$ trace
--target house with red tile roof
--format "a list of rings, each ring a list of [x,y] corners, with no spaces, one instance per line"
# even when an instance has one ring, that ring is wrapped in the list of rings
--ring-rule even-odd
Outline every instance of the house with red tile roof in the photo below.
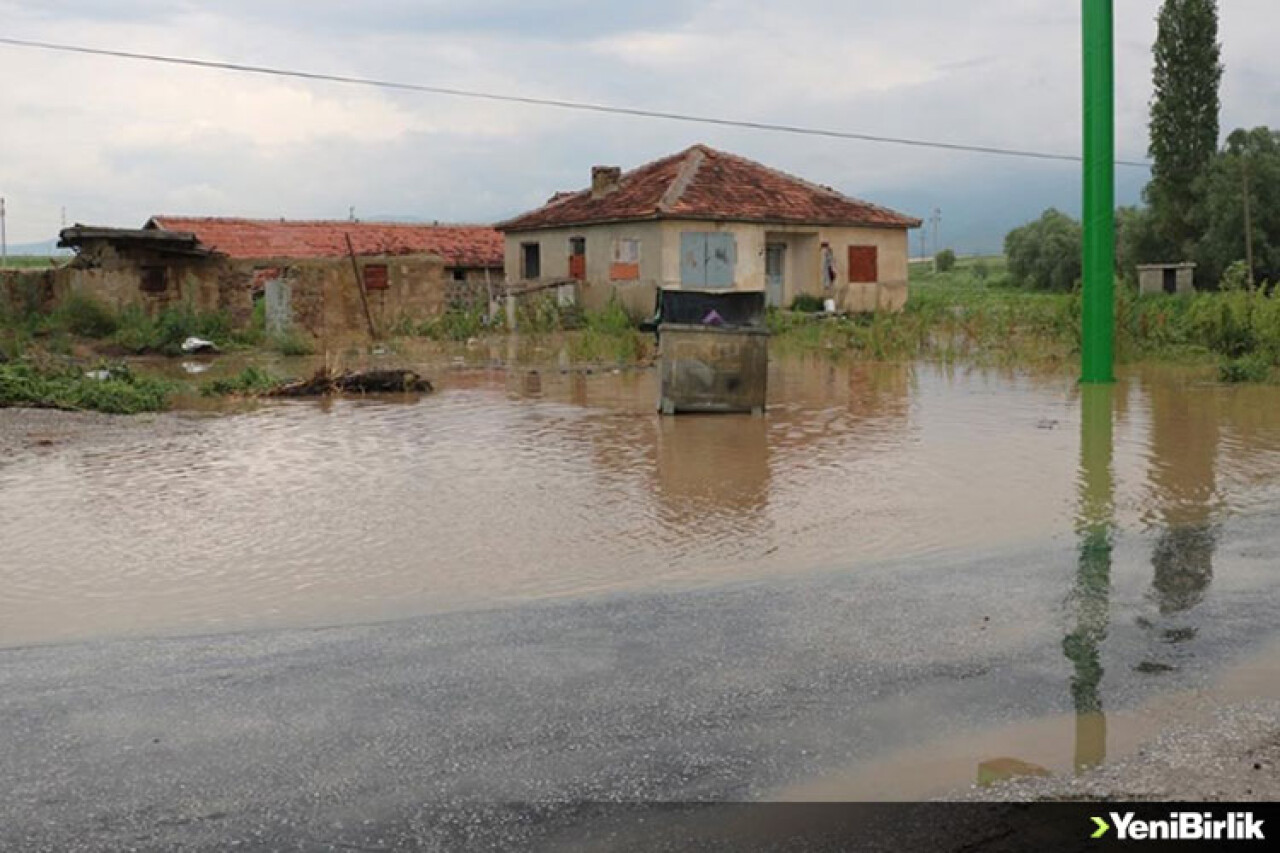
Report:
[[[78,225],[62,231],[60,245],[76,249],[77,256],[67,267],[67,292],[88,294],[117,307],[136,304],[152,312],[174,303],[185,303],[204,311],[227,311],[238,322],[248,321],[258,300],[263,300],[268,329],[296,328],[321,338],[370,328],[385,330],[394,324],[420,322],[455,307],[486,308],[503,284],[503,236],[490,226],[413,224],[380,222],[260,220],[237,218],[154,216],[139,229],[101,228]]]
[[[556,194],[543,206],[494,226],[505,235],[505,267],[508,281],[574,284],[585,307],[598,308],[614,297],[636,315],[651,310],[657,289],[736,290],[765,291],[769,306],[786,307],[802,295],[834,300],[840,311],[901,310],[907,300],[908,232],[922,221],[732,154],[701,145],[624,172],[618,167],[594,166],[590,188]]]

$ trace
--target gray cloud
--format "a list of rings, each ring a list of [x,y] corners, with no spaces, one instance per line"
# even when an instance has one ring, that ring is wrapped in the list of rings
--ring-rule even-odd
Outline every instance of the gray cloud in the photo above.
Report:
[[[448,220],[493,221],[540,203],[554,191],[584,185],[593,162],[633,166],[700,140],[919,215],[942,206],[945,232],[962,251],[996,249],[1006,230],[1047,207],[1078,208],[1078,180],[1072,167],[842,141],[568,112],[0,48],[0,73],[15,82],[0,92],[0,191],[10,198],[10,235],[16,242],[48,238],[64,204],[74,219],[130,225],[156,212],[340,217],[348,209]],[[826,0],[784,6],[767,0],[613,3],[582,0],[441,2],[173,2],[130,0],[111,4],[55,0],[29,4],[0,1],[8,34],[460,87],[922,138],[1070,152],[1079,150],[1078,8],[1055,0],[992,0],[979,5],[923,1]],[[1222,6],[1228,74],[1224,83],[1224,129],[1270,121],[1280,66],[1268,36],[1280,14],[1268,0],[1235,0]],[[1122,156],[1143,156],[1156,0],[1117,3],[1118,135]],[[1122,172],[1121,200],[1136,200],[1142,173]]]

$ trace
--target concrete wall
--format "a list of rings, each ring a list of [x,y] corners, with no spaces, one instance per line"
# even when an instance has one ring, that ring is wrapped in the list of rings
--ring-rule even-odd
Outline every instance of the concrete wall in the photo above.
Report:
[[[587,252],[586,284],[580,287],[580,301],[588,310],[599,310],[615,295],[636,315],[652,311],[656,288],[681,288],[681,233],[688,232],[732,233],[736,246],[735,289],[761,291],[766,289],[765,244],[778,241],[788,246],[784,271],[785,307],[800,293],[836,300],[838,310],[850,312],[899,311],[906,305],[908,277],[908,229],[814,227],[749,223],[665,220],[658,222],[622,223],[506,234],[505,254],[507,281],[521,281],[522,243],[539,243],[541,258],[541,282],[569,279],[569,239],[583,236]],[[614,240],[622,237],[641,240],[640,281],[609,282]],[[848,246],[875,246],[878,251],[878,281],[874,283],[848,282]],[[837,271],[835,286],[829,292],[823,287],[821,247],[824,242],[831,246]]]
[[[323,341],[368,333],[368,322],[350,258],[300,261],[285,259],[237,262],[242,269],[279,270],[276,276],[286,286],[292,315],[292,327]],[[442,314],[447,305],[443,260],[433,255],[409,256],[361,256],[356,260],[363,276],[368,265],[386,265],[388,288],[368,291],[369,312],[378,333],[390,332],[404,320],[419,321]]]
[[[506,280],[512,284],[522,281],[522,244],[539,243],[541,259],[541,282],[569,279],[570,238],[581,237],[586,241],[586,279],[578,288],[578,300],[585,310],[599,311],[615,297],[629,313],[636,317],[652,315],[665,263],[662,230],[657,222],[635,222],[506,234],[505,245]],[[618,239],[640,240],[639,279],[613,282],[610,277],[614,256],[614,242]]]
[[[49,312],[55,307],[55,294],[58,280],[67,276],[64,268],[49,268],[37,270],[0,270],[0,314],[22,315],[34,312]]]
[[[286,287],[290,315],[288,325],[319,338],[367,333],[368,323],[349,257],[298,261],[290,258],[234,260],[223,257],[191,258],[157,255],[143,251],[121,252],[107,243],[86,246],[70,266],[50,272],[51,307],[72,295],[88,295],[116,309],[136,305],[153,314],[171,305],[188,304],[203,312],[226,311],[237,325],[248,323],[253,311],[255,294],[269,278],[279,279]],[[379,332],[390,331],[403,320],[421,321],[444,312],[449,296],[442,258],[435,255],[361,256],[356,261],[361,270],[372,264],[386,265],[388,288],[368,291],[369,312]],[[143,290],[143,270],[150,265],[166,269],[166,287],[161,293]],[[484,270],[468,270],[467,277],[476,287],[483,287]]]

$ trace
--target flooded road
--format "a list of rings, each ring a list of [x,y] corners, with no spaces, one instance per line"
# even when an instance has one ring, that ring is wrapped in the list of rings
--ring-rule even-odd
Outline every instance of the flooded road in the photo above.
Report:
[[[226,847],[230,838],[357,845],[443,836],[436,849],[458,849],[453,831],[489,833],[495,849],[525,848],[583,817],[572,809],[554,820],[525,803],[891,799],[939,796],[1009,772],[1075,774],[1123,759],[1171,727],[1191,726],[1193,745],[1232,743],[1233,758],[1181,758],[1222,772],[1196,790],[1274,797],[1280,783],[1230,763],[1273,734],[1279,710],[1280,388],[1216,386],[1183,369],[1133,369],[1114,388],[1080,389],[1069,376],[790,360],[774,364],[767,417],[657,418],[653,374],[434,368],[438,393],[415,401],[381,399],[275,404],[232,416],[191,413],[102,422],[1,412],[7,436],[26,442],[0,462],[0,748],[12,795],[0,805],[0,847],[38,837],[49,847]],[[1179,793],[1181,769],[1131,792]]]
[[[545,598],[644,588],[662,589],[835,571],[891,560],[978,553],[1010,546],[1075,542],[1082,516],[1081,393],[1069,376],[1040,377],[929,366],[886,366],[793,360],[773,365],[768,416],[663,419],[654,415],[655,373],[432,370],[439,392],[419,401],[363,400],[276,404],[231,417],[168,416],[158,436],[146,424],[93,441],[39,447],[0,463],[0,646],[111,636],[362,622]],[[1147,555],[1139,565],[1117,567],[1111,584],[1151,605],[1144,618],[1170,624],[1208,594],[1212,585],[1253,584],[1248,566],[1214,572],[1223,522],[1280,506],[1280,389],[1199,384],[1183,371],[1129,374],[1109,398],[1115,414],[1108,509],[1116,530]]]

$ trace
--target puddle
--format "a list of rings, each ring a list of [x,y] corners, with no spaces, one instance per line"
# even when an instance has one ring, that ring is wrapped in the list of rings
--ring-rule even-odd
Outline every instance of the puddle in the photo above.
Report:
[[[1157,733],[1188,726],[1209,727],[1214,712],[1221,704],[1280,699],[1280,644],[1272,644],[1225,669],[1205,690],[1161,692],[1133,707],[1105,714],[1099,711],[1038,717],[1011,724],[971,730],[893,751],[839,772],[795,784],[773,793],[767,799],[788,802],[916,801],[948,795],[985,782],[1037,775],[1070,776],[1132,755]]]

